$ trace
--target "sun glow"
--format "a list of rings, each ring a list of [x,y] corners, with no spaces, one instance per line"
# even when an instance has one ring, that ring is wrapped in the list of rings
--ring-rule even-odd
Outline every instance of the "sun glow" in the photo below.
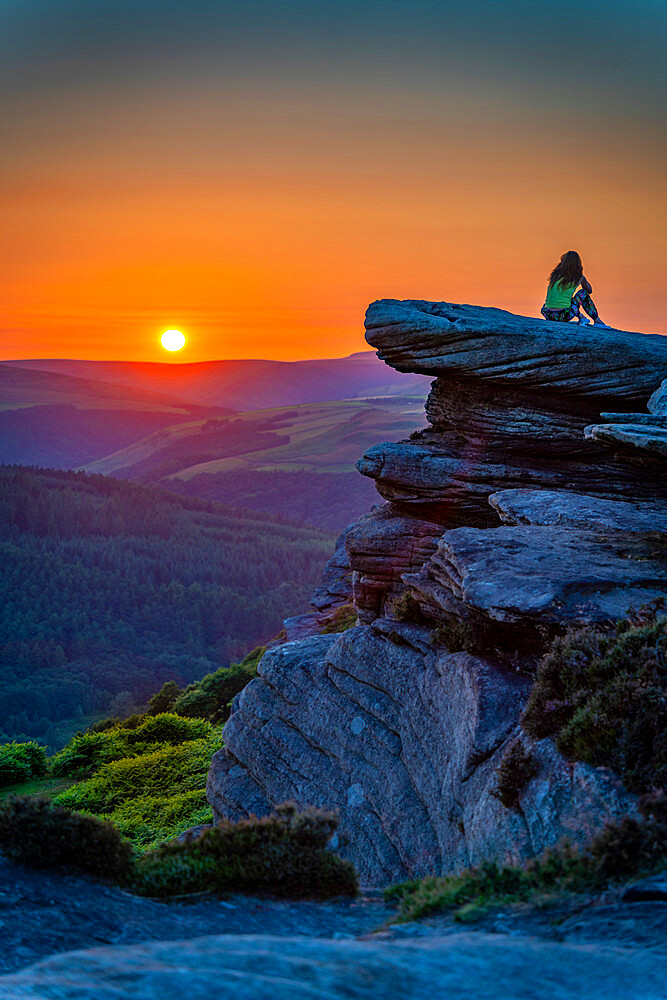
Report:
[[[182,332],[176,329],[167,329],[161,336],[161,343],[164,348],[169,351],[174,352],[181,350],[185,344],[185,337]]]

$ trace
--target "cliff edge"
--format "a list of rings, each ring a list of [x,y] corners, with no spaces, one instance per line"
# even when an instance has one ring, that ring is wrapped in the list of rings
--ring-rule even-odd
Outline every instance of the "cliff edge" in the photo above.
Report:
[[[450,871],[491,858],[517,863],[563,838],[584,842],[610,818],[635,811],[634,799],[611,771],[565,760],[549,739],[530,740],[520,723],[537,661],[549,640],[569,626],[613,621],[667,593],[667,488],[663,440],[667,337],[543,322],[492,309],[443,303],[383,300],[370,305],[366,318],[367,341],[395,369],[435,376],[426,406],[427,426],[406,441],[377,443],[360,458],[357,469],[374,480],[383,502],[344,533],[358,624],[341,635],[312,635],[270,649],[259,663],[259,675],[237,698],[209,774],[208,797],[218,818],[265,813],[285,798],[338,810],[341,816],[337,849],[353,860],[366,884],[380,885],[403,878]],[[506,806],[498,795],[499,770],[511,746],[531,756],[533,773],[514,804]],[[348,571],[341,545],[335,558],[338,585]]]

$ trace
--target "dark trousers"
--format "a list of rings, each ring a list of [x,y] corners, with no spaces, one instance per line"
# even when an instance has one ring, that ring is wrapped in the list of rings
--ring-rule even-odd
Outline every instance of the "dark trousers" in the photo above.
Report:
[[[594,303],[588,292],[581,288],[573,295],[570,307],[559,310],[547,309],[544,305],[540,311],[545,319],[553,321],[562,321],[567,322],[579,316],[581,307],[594,321],[598,318],[598,313]]]

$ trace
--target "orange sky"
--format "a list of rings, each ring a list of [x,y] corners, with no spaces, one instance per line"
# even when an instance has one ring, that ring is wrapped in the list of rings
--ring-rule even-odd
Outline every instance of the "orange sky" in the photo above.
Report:
[[[61,98],[58,115],[39,94],[18,97],[8,131],[14,154],[0,169],[3,358],[62,357],[197,361],[215,358],[267,357],[285,359],[338,356],[364,349],[363,314],[367,303],[377,297],[411,297],[496,305],[533,316],[540,312],[546,276],[564,249],[579,249],[603,320],[626,329],[667,332],[667,301],[665,290],[664,140],[651,121],[628,118],[619,142],[619,121],[598,115],[594,132],[584,118],[567,122],[567,109],[544,111],[523,101],[516,87],[473,86],[437,91],[358,84],[353,93],[334,81],[314,91],[284,81],[217,88],[210,81],[113,91],[71,90]],[[179,327],[189,339],[185,351],[171,357],[159,347],[159,334],[167,327]]]

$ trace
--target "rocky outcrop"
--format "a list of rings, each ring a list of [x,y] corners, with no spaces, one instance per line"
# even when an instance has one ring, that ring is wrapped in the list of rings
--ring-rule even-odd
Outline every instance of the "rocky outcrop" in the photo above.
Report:
[[[667,592],[667,484],[653,457],[634,462],[584,433],[604,413],[632,413],[661,404],[659,387],[667,367],[667,338],[552,324],[468,306],[384,300],[368,308],[367,339],[396,369],[436,375],[425,410],[430,426],[404,442],[375,445],[359,460],[358,470],[374,479],[386,502],[345,531],[359,625],[340,636],[315,636],[269,651],[259,664],[259,675],[236,700],[225,733],[226,748],[214,757],[207,790],[216,816],[238,817],[290,798],[340,811],[338,850],[354,861],[368,885],[457,868],[489,858],[518,862],[566,836],[585,841],[610,818],[634,810],[633,801],[607,771],[565,761],[549,741],[531,742],[521,730],[520,719],[536,660],[549,638],[572,624],[610,621]],[[516,808],[506,808],[497,796],[498,768],[509,746],[520,738],[537,771],[521,792]]]
[[[604,424],[593,425],[586,428],[585,435],[587,439],[610,446],[614,446],[617,451],[631,450],[639,453],[642,458],[647,452],[649,456],[667,460],[667,418],[656,417],[647,419],[630,421],[620,415],[614,414],[614,420]]]
[[[663,994],[664,977],[654,952],[640,947],[620,948],[601,943],[580,945],[498,933],[450,932],[425,937],[349,940],[270,935],[220,934],[179,941],[150,941],[143,944],[98,948],[55,956],[13,975],[0,977],[0,996],[5,1000],[128,1000],[181,1000],[184,996],[197,1000],[216,995],[223,984],[245,1000],[337,1000],[429,1000],[436,995],[482,1000],[511,997],[515,1000],[534,1000],[538,995],[560,1000],[582,997],[593,1000],[658,1000]]]
[[[646,464],[662,462],[664,472],[664,463],[667,458],[667,380],[664,380],[648,400],[647,413],[601,413],[603,423],[587,426],[584,433],[587,440],[612,447],[621,459],[638,460]]]
[[[320,612],[350,601],[352,594],[352,572],[346,546],[346,533],[356,525],[352,524],[340,534],[336,541],[334,552],[326,564],[320,581],[311,598],[311,605]]]
[[[483,618],[498,622],[537,625],[602,623],[623,618],[632,607],[638,607],[667,593],[667,537],[652,533],[615,531],[595,532],[562,527],[522,526],[505,526],[489,531],[473,528],[460,528],[443,533],[435,552],[419,573],[403,578],[433,620],[447,621],[452,614],[478,621]]]
[[[372,303],[366,314],[366,340],[376,349],[380,358],[396,370],[436,376],[523,386],[543,395],[565,394],[588,399],[592,397],[645,402],[665,377],[666,344],[662,335],[649,335],[550,322],[483,307],[412,300],[401,301],[386,299]]]
[[[619,502],[563,491],[518,489],[502,491],[491,495],[488,500],[504,524],[549,525],[574,528],[628,531],[634,532],[667,531],[667,501],[641,502]]]
[[[342,855],[354,858],[364,884],[382,884],[431,871],[450,871],[494,857],[512,863],[527,858],[567,834],[584,841],[604,819],[632,810],[631,800],[612,777],[581,764],[566,764],[546,740],[531,746],[541,770],[526,790],[520,811],[506,809],[495,796],[498,764],[509,738],[514,734],[531,681],[490,661],[461,652],[449,654],[434,643],[430,629],[382,619],[369,626],[358,626],[339,636],[314,637],[270,651],[261,660],[258,677],[245,688],[225,729],[226,750],[215,755],[208,780],[208,796],[216,815],[238,818],[249,812],[266,814],[274,803],[291,797],[301,803],[324,801],[341,815],[336,845]]]
[[[422,565],[435,548],[436,542],[442,531],[442,527],[430,521],[402,515],[399,508],[387,503],[373,510],[349,529],[346,535],[346,543],[350,564],[354,567],[353,578],[353,595],[360,621],[371,621],[381,613],[386,595],[400,585],[401,577]]]

